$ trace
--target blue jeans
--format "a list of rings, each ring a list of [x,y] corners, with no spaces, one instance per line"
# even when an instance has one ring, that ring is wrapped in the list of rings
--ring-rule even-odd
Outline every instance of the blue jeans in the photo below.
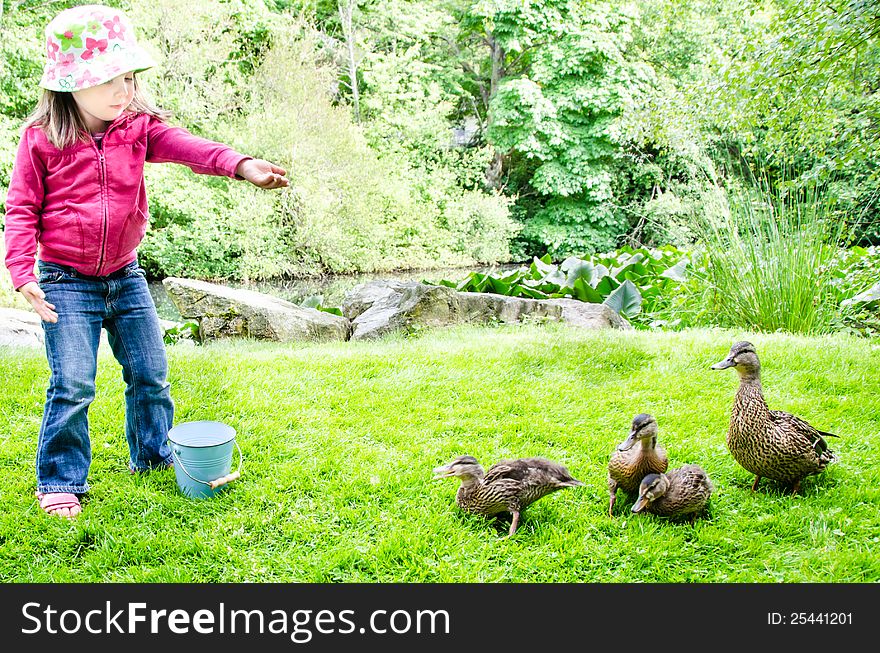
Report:
[[[102,327],[107,329],[109,343],[116,359],[121,364],[125,383],[125,432],[130,454],[129,469],[140,471],[162,466],[171,461],[171,453],[166,440],[173,418],[173,404],[167,379],[167,361],[162,331],[143,271],[135,262],[105,277],[87,277],[70,267],[39,261],[39,284],[58,315],[57,323],[42,323],[51,375],[39,437],[36,461],[37,491],[82,494],[88,491],[87,478],[91,457],[87,412],[95,394],[98,349]]]

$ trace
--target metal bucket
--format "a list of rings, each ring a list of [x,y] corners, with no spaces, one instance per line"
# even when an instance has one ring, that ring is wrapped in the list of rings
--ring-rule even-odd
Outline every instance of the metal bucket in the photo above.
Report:
[[[175,474],[178,485],[183,494],[194,499],[212,498],[225,488],[227,484],[240,476],[242,464],[241,450],[235,440],[236,431],[231,427],[218,421],[198,421],[183,423],[170,429],[167,436],[173,456]],[[231,473],[233,446],[239,450],[239,469]]]

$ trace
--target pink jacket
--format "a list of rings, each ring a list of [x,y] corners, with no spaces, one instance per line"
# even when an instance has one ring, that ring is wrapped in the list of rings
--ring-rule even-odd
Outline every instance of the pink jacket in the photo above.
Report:
[[[148,114],[124,114],[107,126],[100,150],[94,142],[80,142],[61,150],[52,145],[38,126],[24,130],[18,149],[6,201],[5,235],[6,261],[15,289],[35,279],[34,268],[38,245],[40,260],[71,266],[84,275],[101,276],[109,274],[135,260],[137,247],[144,236],[149,218],[143,171],[145,161],[181,163],[198,173],[234,177],[238,163],[249,158],[224,145],[194,136],[182,128],[172,127]]]

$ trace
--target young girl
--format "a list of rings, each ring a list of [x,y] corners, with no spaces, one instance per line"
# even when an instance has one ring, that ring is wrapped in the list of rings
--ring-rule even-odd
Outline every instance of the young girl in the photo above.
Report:
[[[139,90],[135,73],[156,65],[136,41],[132,25],[122,11],[91,4],[60,13],[46,28],[47,60],[40,86],[44,89],[41,101],[23,130],[8,191],[5,217],[6,261],[15,288],[26,297],[42,320],[51,375],[36,454],[37,496],[44,512],[71,518],[81,512],[79,497],[88,491],[87,476],[91,460],[87,410],[95,395],[98,344],[102,327],[107,330],[109,345],[122,367],[125,384],[125,429],[132,473],[170,466],[172,456],[165,440],[173,419],[163,335],[136,251],[149,223],[143,169],[144,161],[182,163],[198,173],[242,178],[264,189],[288,186],[285,170],[269,162],[242,155],[224,145],[203,139],[164,123],[165,114],[148,104]]]

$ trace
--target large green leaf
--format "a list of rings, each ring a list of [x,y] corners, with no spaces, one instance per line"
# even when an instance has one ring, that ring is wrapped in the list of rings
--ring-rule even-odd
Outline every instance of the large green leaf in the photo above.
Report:
[[[639,313],[641,310],[642,297],[637,287],[630,280],[625,280],[622,284],[608,295],[603,303],[607,305],[617,312],[625,317],[631,317]]]
[[[849,299],[842,302],[843,305],[849,305],[861,303],[869,303],[875,301],[880,300],[880,283],[878,283],[865,291]]]
[[[631,269],[631,267],[640,264],[645,259],[645,255],[641,253],[637,253],[632,255],[622,254],[619,258],[617,267],[612,268],[611,275],[616,278],[627,269]],[[644,270],[644,266],[640,269]]]
[[[604,300],[601,294],[582,278],[575,279],[572,290],[574,297],[582,301],[593,303],[600,303]]]
[[[661,276],[682,283],[687,280],[686,273],[688,262],[687,258],[683,259],[673,266],[668,268],[659,274]]]
[[[557,269],[557,267],[551,263],[550,255],[546,255],[540,259],[535,256],[530,267],[530,271],[533,278],[539,278],[543,277]]]
[[[541,279],[543,285],[552,285],[558,287],[566,285],[566,275],[561,272],[557,269],[554,269]]]
[[[517,286],[518,291],[517,296],[535,299],[546,299],[551,296],[537,289],[524,286]]]
[[[503,295],[511,295],[511,285],[499,279],[489,276],[487,279],[487,288],[490,292]]]
[[[575,283],[578,279],[582,279],[587,285],[594,286],[595,267],[590,262],[572,257],[565,260],[559,268],[565,272],[565,279],[562,285],[573,289]]]
[[[604,275],[599,281],[595,287],[596,291],[603,297],[607,296],[621,284],[610,275]]]

